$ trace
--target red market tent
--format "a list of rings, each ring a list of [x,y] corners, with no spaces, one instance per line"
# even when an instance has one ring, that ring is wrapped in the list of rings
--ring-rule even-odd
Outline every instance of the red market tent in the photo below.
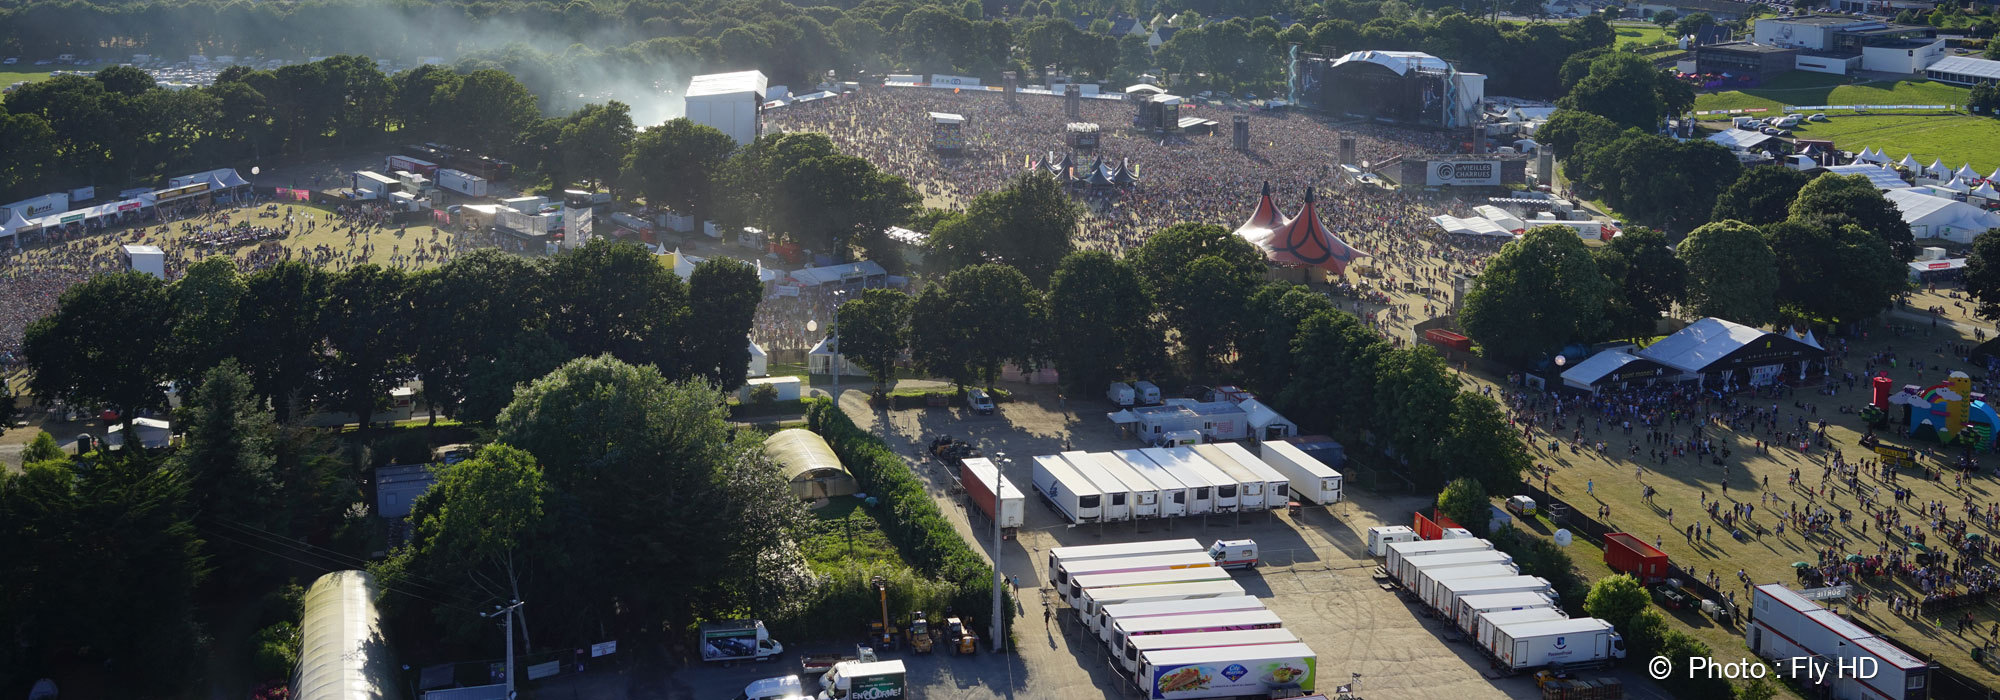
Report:
[[[1366,254],[1346,244],[1327,230],[1316,213],[1314,191],[1308,187],[1303,205],[1298,215],[1272,233],[1263,246],[1268,260],[1275,264],[1320,268],[1336,276],[1343,274],[1346,266]]]

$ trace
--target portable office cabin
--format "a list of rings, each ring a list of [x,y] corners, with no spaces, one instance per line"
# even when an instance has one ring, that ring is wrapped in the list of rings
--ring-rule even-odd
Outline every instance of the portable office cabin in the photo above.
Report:
[[[1141,618],[1126,620],[1112,620],[1111,646],[1114,654],[1123,655],[1131,637],[1175,633],[1213,632],[1239,630],[1282,628],[1282,621],[1275,613],[1268,610],[1255,610]]]
[[[1204,456],[1210,463],[1237,478],[1242,487],[1239,496],[1239,508],[1245,512],[1261,509],[1275,510],[1286,507],[1289,501],[1289,480],[1260,460],[1239,443],[1227,442],[1194,446],[1196,452]]]
[[[1121,522],[1133,519],[1133,510],[1131,505],[1132,493],[1122,482],[1101,468],[1095,459],[1089,459],[1085,453],[1065,453],[1057,457],[1067,463],[1072,469],[1095,485],[1103,496],[1101,503],[1102,520],[1106,522]],[[1070,459],[1069,454],[1083,454],[1084,458]]]
[[[1468,540],[1420,540],[1388,544],[1385,566],[1387,571],[1396,571],[1404,557],[1428,554],[1488,550],[1492,549],[1491,543],[1482,539]]]
[[[1119,662],[1129,674],[1139,671],[1143,655],[1150,652],[1183,649],[1208,649],[1230,647],[1299,643],[1298,637],[1290,631],[1282,628],[1179,634],[1149,635],[1132,638],[1125,652],[1119,656]]]
[[[1191,458],[1192,452],[1189,448],[1155,448],[1141,448],[1141,453],[1164,470],[1169,476],[1188,487],[1187,515],[1204,515],[1215,511],[1216,499],[1216,484],[1209,482],[1203,473],[1193,467]]]
[[[1458,628],[1469,634],[1476,632],[1478,616],[1490,612],[1529,609],[1554,606],[1555,602],[1551,596],[1532,592],[1515,592],[1460,596],[1454,615]]]
[[[1077,523],[1096,522],[1102,517],[1102,494],[1094,483],[1075,470],[1061,457],[1054,455],[1040,455],[1035,457],[1032,476],[1035,489],[1070,522]]]
[[[1343,481],[1341,474],[1288,442],[1282,441],[1262,441],[1261,446],[1261,458],[1265,463],[1286,476],[1290,482],[1292,491],[1304,500],[1321,505],[1331,505],[1339,501],[1342,495]]]
[[[1207,551],[1198,541],[1191,539],[1158,540],[1124,543],[1059,547],[1050,549],[1047,557],[1049,583],[1060,587],[1068,584],[1068,567],[1074,564],[1102,559],[1111,559],[1160,554]]]
[[[1100,469],[1123,484],[1130,496],[1129,501],[1134,519],[1147,519],[1160,517],[1160,490],[1149,480],[1121,460],[1108,453],[1091,453],[1074,451],[1063,453],[1064,457],[1074,462],[1080,459],[1088,459],[1094,461]]]
[[[1918,700],[1929,697],[1929,666],[1909,653],[1853,624],[1778,583],[1757,585],[1752,592],[1746,639],[1752,651],[1769,660],[1816,656],[1821,663],[1875,664],[1873,678],[1838,677],[1829,671],[1823,693],[1835,700],[1891,698],[1898,700]]]
[[[1159,490],[1159,505],[1161,517],[1175,517],[1188,515],[1190,511],[1190,489],[1139,449],[1115,451],[1111,454],[1154,485]]]

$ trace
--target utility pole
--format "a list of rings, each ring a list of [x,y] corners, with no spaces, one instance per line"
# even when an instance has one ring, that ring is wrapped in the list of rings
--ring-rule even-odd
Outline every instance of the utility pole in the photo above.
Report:
[[[497,616],[504,616],[504,624],[506,632],[505,668],[504,677],[507,690],[506,696],[509,700],[513,700],[516,696],[515,685],[515,652],[513,644],[513,630],[514,612],[525,603],[521,601],[515,600],[505,607],[496,605],[494,612],[482,614],[483,617],[490,618]]]
[[[993,519],[993,557],[995,573],[990,635],[993,642],[992,650],[997,653],[1006,649],[1003,634],[1004,626],[1002,620],[1003,600],[1002,593],[1005,577],[1000,565],[1002,553],[1002,531],[997,513]]]

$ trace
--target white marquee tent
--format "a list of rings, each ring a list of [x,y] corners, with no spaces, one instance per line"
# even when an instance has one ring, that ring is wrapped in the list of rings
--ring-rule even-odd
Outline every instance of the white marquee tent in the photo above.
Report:
[[[1986,211],[1977,206],[1912,190],[1888,190],[1884,194],[1900,211],[1904,219],[1910,225],[1914,238],[1935,238],[1963,244],[1970,244],[1974,237],[1992,228],[2000,228],[2000,213]]]

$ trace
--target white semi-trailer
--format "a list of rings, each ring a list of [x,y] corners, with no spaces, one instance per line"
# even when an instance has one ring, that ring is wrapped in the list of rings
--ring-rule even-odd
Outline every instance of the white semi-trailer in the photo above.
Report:
[[[1211,464],[1236,479],[1239,484],[1239,507],[1242,512],[1280,509],[1286,507],[1289,497],[1289,481],[1237,443],[1216,443],[1192,446],[1194,450]]]
[[[1490,612],[1555,607],[1555,600],[1548,595],[1530,592],[1486,594],[1461,596],[1452,615],[1460,629],[1470,635],[1476,633],[1479,615]]]
[[[1595,618],[1576,618],[1556,621],[1525,622],[1499,626],[1494,632],[1490,650],[1503,668],[1513,671],[1542,668],[1558,663],[1567,669],[1604,665],[1625,656],[1625,643],[1608,622]]]
[[[1435,608],[1442,597],[1442,584],[1453,580],[1502,577],[1519,575],[1519,569],[1511,564],[1494,564],[1445,568],[1420,572],[1416,583],[1415,590],[1419,600]]]
[[[1496,550],[1479,550],[1475,551],[1442,553],[1407,556],[1401,559],[1396,569],[1388,572],[1397,583],[1406,587],[1414,587],[1419,573],[1424,570],[1492,564],[1507,564],[1513,561],[1511,555]]]
[[[1072,523],[1098,522],[1102,516],[1102,493],[1093,482],[1073,469],[1067,462],[1057,455],[1035,456],[1032,476],[1035,489],[1047,502]]]
[[[1421,540],[1388,544],[1384,567],[1386,571],[1395,571],[1399,568],[1404,557],[1421,555],[1471,551],[1492,550],[1491,542],[1481,539],[1463,539],[1459,540]]]
[[[1190,488],[1172,475],[1163,467],[1155,462],[1141,450],[1117,450],[1111,454],[1153,484],[1160,494],[1160,517],[1178,517],[1190,514]]]
[[[1530,592],[1554,596],[1552,586],[1547,580],[1538,577],[1517,575],[1486,578],[1455,579],[1439,582],[1437,588],[1439,592],[1431,607],[1448,620],[1455,622],[1456,606],[1459,597],[1471,595],[1495,593]]]
[[[1104,641],[1109,644],[1109,621],[1115,619],[1132,619],[1157,616],[1266,609],[1261,600],[1253,596],[1244,595],[1197,599],[1187,599],[1103,605],[1093,604],[1085,618],[1090,628],[1101,633]],[[1086,591],[1087,596],[1093,591]]]
[[[1058,458],[1066,462],[1072,469],[1095,485],[1102,494],[1102,519],[1106,522],[1121,522],[1130,520],[1134,517],[1131,502],[1133,495],[1123,482],[1102,469],[1097,460],[1085,458],[1071,459],[1068,455],[1080,453],[1065,453]]]
[[[1316,688],[1316,655],[1306,644],[1299,643],[1154,651],[1141,656],[1141,670],[1134,676],[1148,700],[1186,700],[1248,696],[1273,697],[1275,691],[1290,696]]]
[[[1204,515],[1215,511],[1215,485],[1204,478],[1203,474],[1192,467],[1191,451],[1184,447],[1175,448],[1179,451],[1156,447],[1140,449],[1142,454],[1160,467],[1175,480],[1188,488],[1187,515]]]
[[[1253,610],[1119,620],[1111,620],[1110,646],[1115,654],[1123,654],[1131,638],[1137,636],[1277,628],[1283,627],[1282,621],[1275,613],[1268,610]]]
[[[1138,673],[1143,655],[1150,652],[1180,649],[1203,649],[1227,647],[1299,643],[1298,637],[1290,631],[1280,628],[1269,629],[1180,634],[1150,635],[1133,638],[1125,653],[1118,657],[1119,664],[1129,673]]]
[[[1176,539],[1112,544],[1057,547],[1049,550],[1048,559],[1049,583],[1060,587],[1068,584],[1068,567],[1073,564],[1100,559],[1111,559],[1138,556],[1184,552],[1202,552],[1206,550],[1196,539]]]
[[[1473,637],[1481,648],[1491,650],[1493,635],[1499,627],[1520,623],[1539,622],[1568,619],[1567,614],[1552,606],[1537,608],[1489,612],[1478,615],[1475,621],[1476,627]]]
[[[1123,461],[1108,453],[1091,453],[1080,451],[1062,452],[1064,457],[1074,464],[1084,460],[1094,462],[1100,470],[1118,481],[1129,494],[1128,502],[1134,519],[1152,519],[1160,516],[1160,489]]]
[[[1261,445],[1261,459],[1289,479],[1292,491],[1303,500],[1320,505],[1332,505],[1341,499],[1343,491],[1343,478],[1341,474],[1289,443],[1281,441],[1263,441]]]

